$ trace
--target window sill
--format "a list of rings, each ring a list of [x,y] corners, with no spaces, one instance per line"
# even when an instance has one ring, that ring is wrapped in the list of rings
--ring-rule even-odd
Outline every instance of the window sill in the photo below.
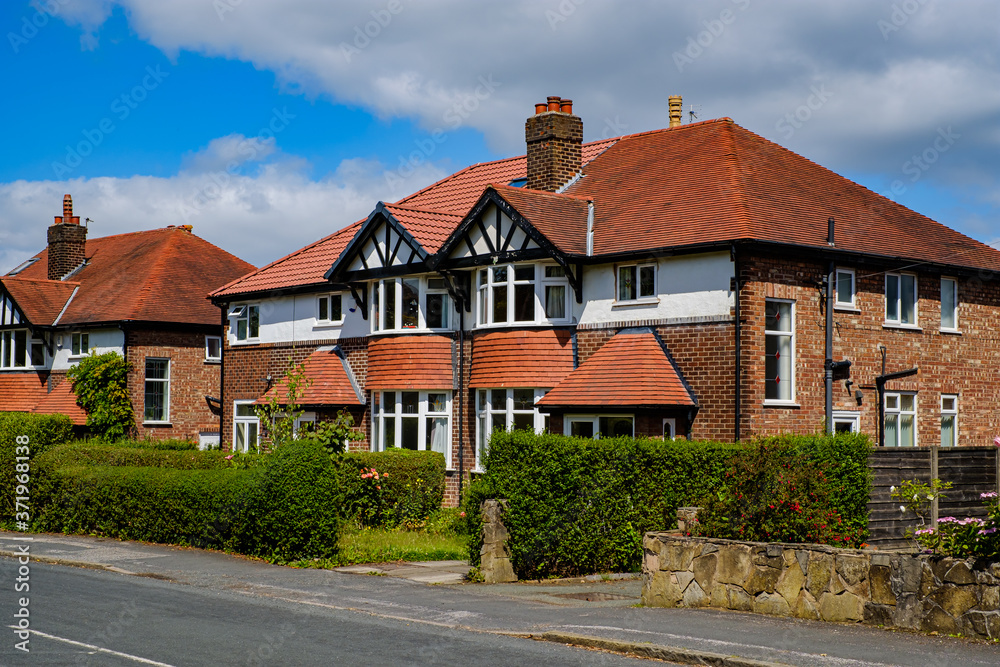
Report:
[[[801,405],[794,401],[772,400],[766,400],[762,403],[764,407],[789,408],[800,409]]]
[[[243,345],[256,344],[260,342],[259,336],[258,338],[239,340],[241,339],[237,339],[231,342],[231,345]]]
[[[837,312],[845,312],[859,314],[862,312],[861,309],[854,306],[846,305],[835,305],[834,309],[836,313]]]
[[[145,421],[141,424],[144,426],[155,427],[172,427],[172,423],[168,421]]]
[[[917,325],[902,324],[891,322],[883,322],[883,329],[892,329],[922,333],[923,329]]]
[[[204,359],[204,364],[214,365],[218,365],[221,364],[221,359]]]
[[[313,329],[324,329],[341,328],[343,325],[343,320],[338,321],[318,321],[313,325]]]
[[[945,329],[940,329],[940,333],[948,335],[952,335],[959,336],[963,335],[963,331],[956,329]]]
[[[640,306],[659,305],[660,301],[659,297],[648,297],[639,299],[624,301],[616,301],[612,302],[612,308],[623,308]]]

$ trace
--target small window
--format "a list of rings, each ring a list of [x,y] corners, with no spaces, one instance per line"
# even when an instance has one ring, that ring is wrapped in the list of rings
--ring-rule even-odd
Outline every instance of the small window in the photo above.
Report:
[[[666,440],[677,438],[676,423],[676,418],[663,418],[663,439]]]
[[[86,355],[90,349],[88,333],[74,333],[72,335],[71,356],[79,356]]]
[[[618,267],[618,301],[632,301],[640,299],[652,298],[656,296],[655,264],[647,264],[645,265],[627,265]]]
[[[857,433],[860,429],[860,413],[849,411],[834,411],[833,416],[834,433]]]
[[[917,281],[916,276],[908,274],[894,274],[888,273],[886,277],[885,316],[886,323],[913,327],[917,326]]]
[[[209,362],[217,362],[221,361],[222,355],[222,339],[218,336],[205,336],[205,360]]]
[[[856,294],[855,279],[855,272],[850,269],[837,269],[836,274],[835,299],[835,307],[854,309],[856,305],[855,292]]]
[[[342,296],[339,292],[334,294],[324,295],[319,296],[317,300],[317,324],[334,324],[342,322],[343,318],[342,305]]]
[[[634,417],[630,415],[588,415],[586,416],[568,416],[564,418],[564,424],[568,422],[569,426],[569,434],[574,437],[597,438],[634,437]]]
[[[259,418],[254,408],[254,401],[234,401],[234,432],[233,451],[242,452],[259,451]]]
[[[940,300],[941,310],[941,329],[948,331],[958,331],[958,285],[956,279],[946,278],[942,278],[941,283],[941,296]]]
[[[765,300],[765,401],[790,402],[794,400],[794,311],[792,301]]]
[[[259,305],[243,305],[234,307],[230,312],[230,316],[235,318],[236,338],[239,342],[259,338]]]
[[[895,447],[915,447],[917,442],[916,433],[916,394],[912,392],[888,392],[885,396],[885,427],[884,438],[886,446]]]
[[[169,359],[163,359],[147,358],[145,364],[144,422],[164,423],[169,421]]]
[[[940,442],[942,447],[955,447],[958,443],[958,395],[952,394],[943,394],[941,397],[941,413],[940,417],[941,425],[941,440]]]

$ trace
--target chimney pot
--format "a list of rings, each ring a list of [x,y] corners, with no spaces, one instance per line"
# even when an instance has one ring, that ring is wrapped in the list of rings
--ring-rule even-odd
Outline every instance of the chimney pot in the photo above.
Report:
[[[668,97],[669,121],[669,128],[680,127],[683,114],[683,109],[682,96],[678,95],[672,95]]]
[[[572,114],[572,100],[566,99],[562,99],[560,103],[560,109],[562,113]]]
[[[548,111],[560,111],[560,97],[556,96],[548,96],[547,101]]]
[[[582,164],[581,146],[583,136],[581,119],[572,113],[572,101],[552,96],[547,98],[547,105],[536,105],[536,111],[544,111],[529,117],[525,124],[525,135],[527,147],[527,188],[554,192],[572,180],[580,172]]]
[[[547,103],[535,103],[535,115],[543,113],[547,110]]]

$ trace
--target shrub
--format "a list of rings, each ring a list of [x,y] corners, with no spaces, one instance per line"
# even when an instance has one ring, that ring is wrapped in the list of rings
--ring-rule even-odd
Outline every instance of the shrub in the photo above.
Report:
[[[171,439],[159,440],[145,439],[143,440],[121,440],[110,443],[112,446],[122,448],[132,448],[158,450],[182,450],[187,451],[199,449],[198,443],[190,440],[178,439]]]
[[[135,418],[128,391],[127,378],[131,366],[121,354],[112,351],[100,355],[92,354],[84,357],[66,373],[71,382],[79,403],[87,414],[87,425],[96,436],[106,440],[115,440],[125,437],[134,431]]]
[[[66,466],[157,467],[179,469],[215,469],[231,467],[222,452],[210,451],[163,449],[150,449],[134,447],[122,447],[115,444],[92,444],[83,442],[69,444],[50,449],[39,458],[39,465],[57,468]]]
[[[929,550],[940,554],[959,558],[976,557],[985,557],[994,559],[1000,556],[1000,501],[996,492],[987,492],[979,494],[987,509],[987,519],[971,517],[960,519],[953,517],[942,517],[938,519],[937,526],[918,529],[912,534],[919,544]],[[934,490],[938,489],[940,480],[934,480]]]
[[[23,474],[16,469],[17,456],[28,456],[28,480],[30,513],[35,511],[34,493],[33,488],[38,478],[35,464],[35,460],[48,449],[56,445],[69,441],[72,435],[72,424],[69,418],[63,415],[56,415],[21,413],[0,413],[0,491],[3,495],[0,525],[10,528],[15,517],[16,501],[15,487],[16,483],[16,475]],[[27,437],[27,450],[23,449],[18,450],[18,437]]]
[[[119,538],[223,549],[283,562],[304,558],[328,557],[335,553],[343,522],[342,513],[343,498],[339,483],[337,465],[320,446],[304,443],[291,443],[262,458],[261,465],[247,471],[234,468],[183,470],[160,467],[55,465],[59,452],[53,452],[53,460],[48,462],[47,481],[34,499],[42,512],[34,524],[39,530],[98,534]]]
[[[731,459],[731,469],[727,472],[719,489],[702,499],[697,534],[714,537],[754,541],[802,542],[857,546],[863,538],[864,529],[859,529],[842,516],[835,501],[839,482],[828,478],[830,463],[826,448],[813,442],[805,443],[795,437],[763,439],[750,444]],[[828,438],[830,445],[837,440]]]
[[[402,449],[392,449],[382,452],[363,452],[344,455],[343,481],[349,517],[361,527],[373,527],[418,526],[424,524],[433,511],[440,510],[443,498],[445,479],[445,459],[440,453],[423,451],[418,452]]]

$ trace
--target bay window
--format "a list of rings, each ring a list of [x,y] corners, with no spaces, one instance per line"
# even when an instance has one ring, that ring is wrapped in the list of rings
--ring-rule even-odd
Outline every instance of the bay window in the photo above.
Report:
[[[452,306],[444,278],[419,277],[391,278],[375,281],[372,288],[372,326],[375,331],[391,331],[425,329],[446,329],[450,327]]]
[[[487,326],[508,324],[565,321],[569,319],[569,281],[562,266],[526,264],[492,266],[479,269],[477,273],[477,326]]]
[[[768,299],[765,303],[765,402],[790,402],[794,401],[794,313],[793,302]]]
[[[44,342],[31,337],[28,329],[7,330],[0,334],[0,368],[19,368],[40,367],[45,365],[45,357]]]
[[[373,392],[373,443],[378,451],[395,448],[425,451],[436,451],[445,456],[446,465],[450,468],[451,442],[450,422],[451,408],[451,391],[410,391],[397,391]]]
[[[548,415],[541,414],[535,407],[535,402],[543,397],[547,390],[530,388],[495,388],[493,389],[478,389],[477,394],[477,439],[476,468],[480,469],[488,447],[489,436],[496,429],[510,430],[530,429],[537,433],[543,433],[548,426]]]

